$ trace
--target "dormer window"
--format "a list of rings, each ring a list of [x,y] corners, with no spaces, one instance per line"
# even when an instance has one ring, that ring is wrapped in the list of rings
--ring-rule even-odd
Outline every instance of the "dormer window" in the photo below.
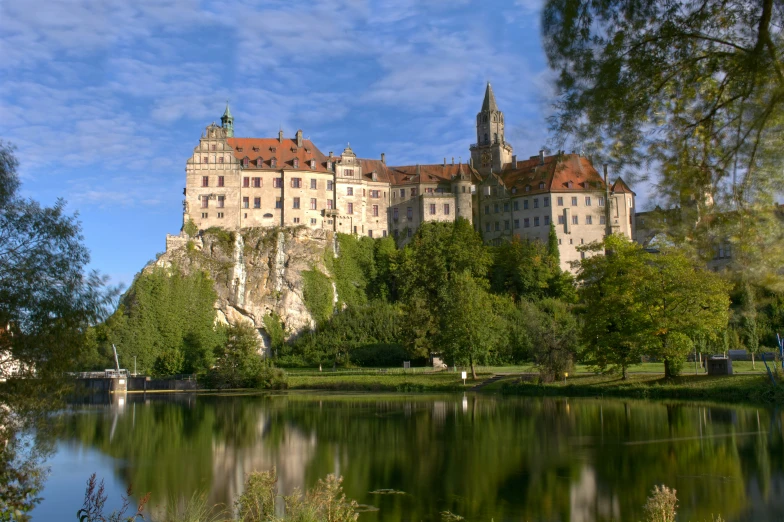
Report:
[[[328,170],[332,170],[332,163],[331,161],[327,161],[326,165],[327,169]]]
[[[512,193],[515,194],[517,193],[517,188],[515,187],[512,188]]]
[[[531,187],[529,186],[531,185],[526,185],[525,190],[527,192],[529,192]]]
[[[275,159],[274,157],[270,159],[270,166],[273,168],[277,167],[276,166],[276,157]]]
[[[258,157],[256,161],[256,164],[257,168],[262,168],[263,166],[263,159],[262,157]]]
[[[316,166],[316,161],[317,160],[314,159],[310,160],[310,166],[312,170],[315,170]]]
[[[567,188],[570,188],[571,189],[573,185],[573,183],[571,180],[567,182]]]
[[[246,157],[242,159],[243,167],[247,168],[249,165],[249,161],[248,157]]]
[[[272,152],[276,152],[276,147],[272,146],[268,149]]]
[[[259,151],[259,147],[255,146],[253,146],[252,149],[254,152],[258,152]]]
[[[237,147],[237,151],[240,152],[244,151],[243,150],[243,148],[241,147]]]
[[[539,189],[544,189],[545,187],[545,183],[541,182],[539,184]]]
[[[293,167],[296,168],[294,169],[299,168],[299,161],[296,157],[293,161]]]

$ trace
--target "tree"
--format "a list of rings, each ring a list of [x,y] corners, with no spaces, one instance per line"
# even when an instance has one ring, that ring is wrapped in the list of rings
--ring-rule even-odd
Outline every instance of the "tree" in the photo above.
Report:
[[[215,365],[208,376],[209,385],[219,388],[239,388],[253,386],[254,378],[261,372],[263,365],[262,357],[258,352],[259,341],[254,327],[246,323],[241,323],[234,325],[229,325],[222,328],[225,336],[225,343],[216,349],[215,360]]]
[[[556,267],[560,267],[560,253],[557,235],[554,223],[551,221],[548,235],[547,252],[552,262]]]
[[[589,315],[585,323],[596,320],[596,326],[586,324],[584,331],[589,352],[597,364],[614,364],[622,367],[630,353],[636,354],[638,350],[664,361],[666,378],[678,373],[685,357],[693,347],[691,339],[698,335],[714,338],[727,326],[729,303],[729,284],[718,275],[703,268],[699,262],[677,249],[664,249],[657,253],[646,252],[641,246],[618,235],[605,237],[604,242],[585,246],[582,250],[599,253],[603,250],[611,253],[603,260],[590,255],[581,263],[578,276],[583,285],[582,295]],[[603,356],[597,353],[603,348],[617,353]]]
[[[781,60],[784,43],[778,28],[784,23],[784,11],[771,0],[754,3],[741,0],[711,0],[687,2],[660,2],[656,0],[590,2],[582,0],[547,0],[542,19],[544,45],[551,67],[558,72],[556,112],[550,122],[561,143],[569,137],[603,160],[611,162],[619,172],[658,168],[660,193],[674,204],[696,209],[698,223],[702,214],[733,210],[726,221],[708,219],[709,226],[698,232],[710,241],[711,229],[724,224],[723,236],[735,238],[735,257],[747,256],[737,267],[748,272],[756,272],[752,265],[765,265],[764,276],[776,275],[774,268],[782,265],[780,219],[771,219],[769,208],[784,181],[782,135],[784,128],[784,65]],[[696,221],[684,220],[690,228]]]
[[[491,295],[486,291],[486,281],[476,279],[467,271],[452,273],[444,294],[444,304],[440,320],[438,344],[446,358],[455,361],[467,361],[471,369],[472,379],[476,380],[475,363],[484,358],[494,349],[499,340],[501,332],[499,319],[494,310]]]
[[[525,323],[531,343],[533,358],[542,378],[546,382],[550,382],[562,376],[572,368],[579,346],[579,330],[577,320],[567,304],[558,300],[549,298],[536,303],[525,302],[521,304]]]
[[[754,290],[747,281],[743,286],[743,291],[741,301],[741,325],[743,333],[744,343],[752,358],[752,368],[755,369],[755,354],[759,351],[760,343],[760,338],[757,319],[758,315],[756,305]]]
[[[62,372],[72,370],[84,347],[87,328],[103,319],[117,292],[106,287],[106,279],[93,272],[85,273],[89,257],[77,218],[66,213],[64,200],[59,200],[50,208],[18,195],[20,184],[13,148],[0,140],[0,377],[10,379],[0,389],[0,481],[4,489],[0,499],[0,520],[16,518],[15,512],[26,513],[35,505],[45,476],[39,464],[47,452],[38,445],[29,447],[17,434],[47,420],[46,413],[58,407],[65,385],[61,378]],[[38,425],[37,437],[45,437],[49,431]]]

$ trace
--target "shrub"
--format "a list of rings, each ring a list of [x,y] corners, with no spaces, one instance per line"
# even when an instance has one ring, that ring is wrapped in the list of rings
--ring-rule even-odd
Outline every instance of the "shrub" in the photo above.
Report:
[[[303,300],[308,310],[314,319],[319,323],[326,321],[332,316],[333,308],[333,291],[332,284],[329,278],[317,269],[302,272],[303,282]]]
[[[252,522],[268,520],[274,518],[274,507],[277,488],[277,479],[275,467],[272,470],[263,472],[253,472],[249,474],[245,484],[244,492],[235,502],[237,513],[237,519],[241,522]]]
[[[350,351],[349,355],[351,362],[361,367],[389,367],[402,366],[403,361],[408,359],[406,352],[401,344],[391,344],[379,343],[360,346]]]
[[[288,380],[286,374],[282,369],[266,366],[259,369],[258,373],[252,376],[247,383],[247,387],[251,387],[259,389],[288,389]]]
[[[660,486],[655,486],[652,492],[643,508],[645,515],[645,522],[675,522],[677,502],[676,490],[671,489],[664,485]]]
[[[198,226],[189,218],[187,222],[184,224],[182,229],[185,234],[190,237],[195,237],[198,233]]]

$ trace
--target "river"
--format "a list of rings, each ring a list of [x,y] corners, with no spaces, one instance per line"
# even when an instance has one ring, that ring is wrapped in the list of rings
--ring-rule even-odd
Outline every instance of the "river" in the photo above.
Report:
[[[203,490],[211,503],[229,504],[242,490],[246,473],[277,467],[281,494],[308,487],[332,472],[343,476],[346,495],[371,509],[360,514],[359,521],[438,521],[446,509],[470,522],[535,521],[639,521],[647,495],[655,484],[665,484],[678,490],[680,520],[698,522],[720,513],[728,522],[784,520],[784,443],[781,412],[763,408],[622,400],[504,397],[478,394],[440,395],[282,393],[244,396],[130,395],[123,402],[73,405],[59,416],[50,436],[56,441],[42,503],[33,511],[33,520],[70,520],[81,505],[86,479],[94,472],[105,481],[111,507],[129,484],[137,492],[151,492],[152,518],[167,503]],[[380,494],[377,490],[395,490],[396,494]]]

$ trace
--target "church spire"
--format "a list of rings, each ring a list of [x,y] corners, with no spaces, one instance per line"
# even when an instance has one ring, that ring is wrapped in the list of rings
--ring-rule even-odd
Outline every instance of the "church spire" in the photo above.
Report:
[[[488,82],[487,85],[483,103],[481,111],[498,111],[498,109],[492,88],[490,82]]]
[[[229,106],[229,102],[227,101],[226,109],[221,119],[222,128],[226,129],[226,137],[234,137],[233,121],[233,117],[231,114]]]

